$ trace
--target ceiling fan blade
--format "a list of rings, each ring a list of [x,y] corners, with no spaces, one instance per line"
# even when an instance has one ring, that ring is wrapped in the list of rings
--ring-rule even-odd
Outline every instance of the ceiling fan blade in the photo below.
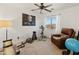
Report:
[[[35,5],[39,7],[41,7],[37,4],[33,4]]]
[[[31,11],[39,10],[41,8],[36,8],[38,9],[32,9]]]
[[[43,9],[49,12],[53,12],[51,10],[45,9]]]
[[[45,8],[52,6],[52,4],[45,6]]]

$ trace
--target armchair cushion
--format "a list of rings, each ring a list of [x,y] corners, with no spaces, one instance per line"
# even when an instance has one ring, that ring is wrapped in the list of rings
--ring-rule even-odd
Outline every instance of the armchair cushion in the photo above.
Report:
[[[63,28],[61,32],[61,33],[69,36],[70,37],[74,37],[75,35],[75,31],[73,29],[69,28]]]

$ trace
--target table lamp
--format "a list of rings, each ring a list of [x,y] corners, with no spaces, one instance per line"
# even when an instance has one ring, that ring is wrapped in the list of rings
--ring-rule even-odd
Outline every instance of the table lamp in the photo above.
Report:
[[[5,28],[6,30],[6,41],[8,38],[8,32],[7,28],[8,28],[12,26],[11,20],[0,20],[0,28]]]
[[[7,28],[9,28],[13,25],[12,24],[11,20],[3,19],[1,20],[0,21],[0,28],[2,28],[6,29],[6,40],[3,41],[3,54],[6,55],[14,55],[15,53],[15,49],[13,48],[12,39],[8,39],[8,32]]]

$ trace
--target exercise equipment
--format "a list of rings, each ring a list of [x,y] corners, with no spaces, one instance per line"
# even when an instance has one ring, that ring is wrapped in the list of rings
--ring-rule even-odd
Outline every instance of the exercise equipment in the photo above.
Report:
[[[79,51],[79,41],[74,38],[69,38],[65,41],[65,45],[67,49],[73,52],[78,53]]]

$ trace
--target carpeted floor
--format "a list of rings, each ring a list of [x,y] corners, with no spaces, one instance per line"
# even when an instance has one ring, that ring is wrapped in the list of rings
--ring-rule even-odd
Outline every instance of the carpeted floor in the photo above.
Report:
[[[58,49],[53,43],[52,44],[50,39],[43,39],[42,41],[36,40],[32,43],[30,44],[31,43],[26,43],[25,47],[21,49],[21,53],[19,54],[24,55],[61,55],[63,50]]]

